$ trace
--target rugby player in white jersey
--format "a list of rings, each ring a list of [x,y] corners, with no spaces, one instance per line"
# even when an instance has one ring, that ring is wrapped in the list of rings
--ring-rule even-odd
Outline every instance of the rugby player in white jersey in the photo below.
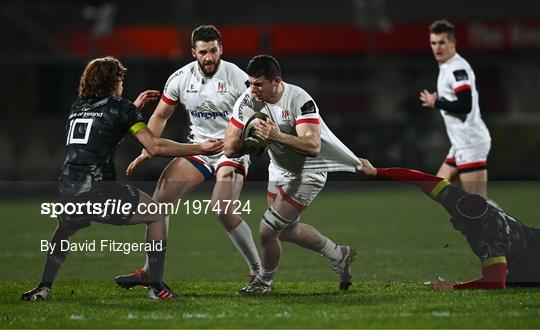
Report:
[[[251,116],[257,112],[263,112],[269,116],[268,120],[255,125],[256,140],[270,142],[269,153],[270,157],[268,190],[267,194],[269,207],[265,212],[260,223],[260,231],[262,250],[261,254],[262,266],[260,273],[242,292],[248,293],[265,293],[271,289],[274,275],[278,267],[281,251],[281,241],[291,242],[321,254],[330,260],[339,277],[340,289],[346,290],[351,284],[351,266],[356,254],[355,248],[336,244],[313,227],[299,222],[301,213],[312,201],[326,184],[327,172],[341,171],[356,172],[361,163],[358,159],[327,127],[320,116],[318,108],[309,94],[299,87],[283,82],[279,63],[270,55],[258,55],[249,62],[247,70],[250,86],[236,102],[233,114],[225,136],[225,155],[229,157],[237,157],[249,152],[251,147],[247,146],[241,136],[244,127]]]
[[[449,138],[452,145],[448,154],[437,173],[438,177],[450,179],[457,174],[464,190],[469,193],[480,195],[487,199],[487,159],[491,144],[491,140],[489,132],[481,117],[474,73],[469,63],[456,52],[456,43],[454,27],[451,23],[445,20],[438,20],[430,25],[430,40],[431,48],[440,68],[437,85],[437,92],[431,93],[424,89],[419,95],[423,106],[440,110],[444,120]]]
[[[235,65],[221,59],[223,49],[221,35],[215,27],[210,25],[203,25],[192,31],[192,55],[196,60],[184,66],[172,74],[167,81],[160,101],[148,123],[148,127],[156,136],[160,137],[167,122],[180,103],[186,110],[191,123],[189,140],[193,143],[201,142],[208,138],[223,139],[229,120],[232,115],[234,103],[247,88],[247,74]],[[184,197],[186,193],[214,175],[216,176],[216,183],[213,190],[211,206],[217,206],[221,208],[212,208],[215,215],[249,266],[251,281],[259,271],[260,259],[248,224],[228,206],[227,200],[233,201],[238,199],[250,164],[249,156],[245,155],[237,158],[228,158],[222,153],[207,157],[199,155],[174,158],[164,170],[157,184],[153,197],[157,202],[168,203]],[[148,260],[143,269],[137,269],[135,273],[116,277],[116,282],[121,286],[127,288],[147,284]],[[131,174],[141,163],[151,157],[144,149],[141,155],[129,165],[126,174]],[[168,231],[169,216],[166,221]]]

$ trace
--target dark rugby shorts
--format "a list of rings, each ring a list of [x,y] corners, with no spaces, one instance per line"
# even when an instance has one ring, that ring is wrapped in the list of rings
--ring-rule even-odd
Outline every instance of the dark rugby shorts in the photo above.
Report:
[[[61,226],[67,229],[78,230],[90,226],[92,222],[122,226],[127,224],[133,216],[136,211],[140,196],[139,190],[132,186],[128,185],[121,185],[117,183],[102,184],[88,192],[77,196],[69,196],[65,195],[61,197],[60,202],[65,205],[69,203],[78,204],[86,204],[89,202],[94,206],[100,205],[103,210],[108,203],[106,214],[102,212],[97,214],[99,211],[94,208],[93,212],[87,213],[86,207],[83,208],[84,212],[81,214],[70,214],[64,213],[58,216],[58,221]],[[131,207],[125,214],[114,206],[130,203]]]

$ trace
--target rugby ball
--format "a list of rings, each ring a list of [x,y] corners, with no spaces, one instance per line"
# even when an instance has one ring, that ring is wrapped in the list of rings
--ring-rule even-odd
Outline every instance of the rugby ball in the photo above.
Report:
[[[243,129],[242,134],[242,138],[248,147],[252,147],[252,151],[250,154],[258,155],[262,154],[265,150],[271,143],[267,141],[262,141],[257,137],[255,135],[255,126],[258,122],[265,121],[270,117],[266,114],[261,112],[256,112],[253,116],[249,118]]]

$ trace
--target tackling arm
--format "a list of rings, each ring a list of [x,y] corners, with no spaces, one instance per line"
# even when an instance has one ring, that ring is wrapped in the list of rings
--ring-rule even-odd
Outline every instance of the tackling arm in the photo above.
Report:
[[[143,127],[134,134],[136,138],[144,147],[151,156],[174,156],[197,155],[201,154],[210,155],[215,154],[223,150],[223,141],[219,140],[207,140],[200,144],[183,144],[170,140],[156,137],[147,127]]]
[[[395,181],[406,182],[420,187],[424,193],[434,199],[436,199],[439,193],[445,186],[450,185],[448,180],[419,171],[405,168],[375,168],[370,164],[368,160],[362,159],[361,160],[364,165],[362,171],[367,174],[389,179]]]
[[[453,285],[453,289],[459,290],[466,289],[501,289],[506,287],[506,277],[507,265],[505,256],[498,257],[482,260],[482,277],[478,279]]]

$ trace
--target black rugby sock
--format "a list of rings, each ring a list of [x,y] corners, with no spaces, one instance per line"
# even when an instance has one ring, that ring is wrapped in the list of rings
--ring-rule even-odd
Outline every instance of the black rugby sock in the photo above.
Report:
[[[163,240],[147,241],[151,246],[147,253],[149,264],[149,277],[150,285],[158,290],[162,289],[163,285],[164,264],[166,252],[166,239]]]
[[[56,277],[59,270],[62,266],[67,256],[63,253],[58,253],[54,252],[53,254],[47,254],[46,260],[42,277],[41,281],[38,287],[45,287],[52,288],[52,285]]]

